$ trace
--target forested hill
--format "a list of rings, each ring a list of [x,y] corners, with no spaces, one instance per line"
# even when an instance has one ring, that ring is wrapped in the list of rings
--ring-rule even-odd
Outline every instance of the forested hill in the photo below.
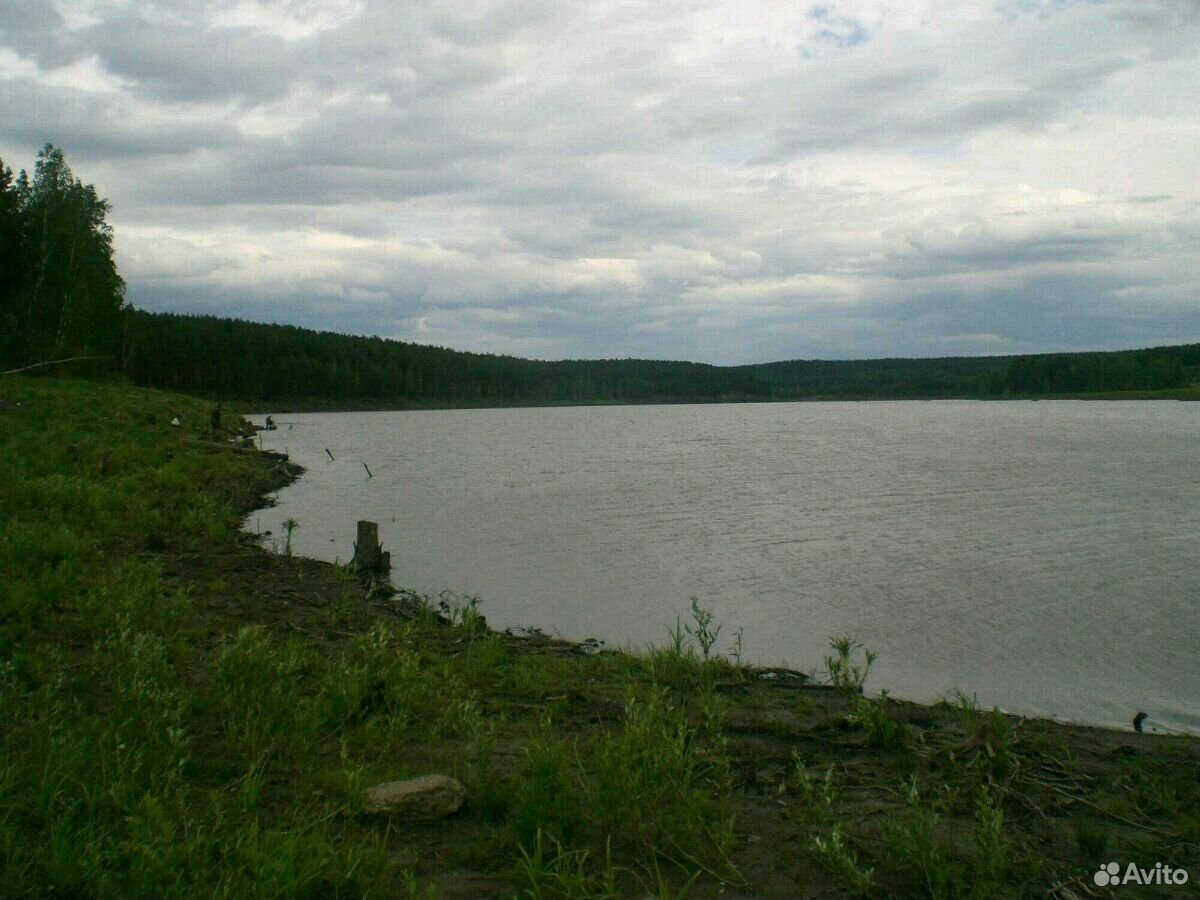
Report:
[[[731,367],[682,362],[623,359],[543,362],[505,356],[468,353],[417,344],[212,317],[133,312],[128,322],[124,367],[137,383],[222,398],[323,407],[384,407],[609,402],[679,402],[798,399],[818,397],[974,397],[1060,393],[1151,391],[1187,387],[1200,381],[1200,344],[1127,351],[1026,356],[846,361],[794,361]]]
[[[1200,344],[1118,352],[1027,356],[847,361],[795,361],[735,367],[634,359],[547,362],[461,352],[415,344],[201,316],[156,315],[132,310],[124,302],[124,282],[116,270],[108,202],[73,174],[61,150],[48,143],[38,155],[32,173],[15,173],[0,159],[0,371],[52,370],[69,362],[75,372],[122,368],[140,384],[187,391],[207,396],[309,408],[340,408],[611,402],[685,402],[821,398],[988,397],[1174,390],[1200,400]]]

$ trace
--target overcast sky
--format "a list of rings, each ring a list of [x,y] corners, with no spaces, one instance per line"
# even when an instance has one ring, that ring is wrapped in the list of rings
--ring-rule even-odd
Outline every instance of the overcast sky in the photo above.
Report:
[[[29,168],[43,143],[61,145],[75,171],[111,200],[119,263],[132,303],[144,309],[205,312],[542,358],[636,356],[734,363],[805,357],[926,356],[1129,347],[1200,340],[1200,1],[1082,0],[731,2],[256,0],[200,3],[111,0],[0,0],[0,157],[14,168]]]

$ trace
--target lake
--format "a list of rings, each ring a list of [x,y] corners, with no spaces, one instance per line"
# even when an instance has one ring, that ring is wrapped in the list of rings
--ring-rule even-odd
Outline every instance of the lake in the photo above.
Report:
[[[638,648],[667,642],[667,628],[696,595],[724,626],[717,647],[728,649],[741,626],[744,659],[809,671],[822,669],[829,636],[847,632],[881,654],[867,689],[925,702],[956,688],[1009,711],[1126,728],[1139,709],[1163,729],[1200,731],[1200,576],[1200,405],[1177,402],[1038,402],[908,401],[496,409],[276,415],[280,430],[263,433],[264,447],[288,452],[308,472],[278,495],[278,505],[250,515],[246,527],[282,536],[282,520],[294,517],[293,553],[329,560],[351,558],[356,519],[377,520],[396,584],[433,594],[444,589],[477,595],[492,626],[537,626],[550,633]]]

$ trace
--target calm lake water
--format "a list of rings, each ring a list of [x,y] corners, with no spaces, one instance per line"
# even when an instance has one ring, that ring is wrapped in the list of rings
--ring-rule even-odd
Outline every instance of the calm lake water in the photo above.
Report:
[[[881,654],[867,688],[926,702],[957,688],[1010,711],[1125,727],[1140,709],[1162,728],[1200,731],[1200,552],[1200,405],[1175,402],[994,402],[938,401],[554,408],[276,415],[281,429],[263,435],[266,448],[285,450],[309,471],[279,495],[277,506],[250,515],[247,527],[282,534],[281,521],[295,517],[294,553],[330,560],[351,558],[356,519],[375,519],[393,559],[393,582],[428,593],[445,589],[478,595],[493,627],[536,625],[553,634],[639,648],[667,641],[666,627],[696,594],[724,625],[718,646],[727,648],[741,625],[745,659],[807,670],[821,669],[828,636],[848,632]]]

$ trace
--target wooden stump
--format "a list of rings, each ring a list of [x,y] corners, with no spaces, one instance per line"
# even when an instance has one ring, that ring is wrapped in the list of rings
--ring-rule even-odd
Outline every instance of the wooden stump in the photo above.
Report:
[[[355,543],[355,551],[352,563],[353,568],[359,572],[387,574],[390,569],[390,554],[383,552],[378,537],[378,524],[370,521],[360,520],[357,524],[357,539]]]

